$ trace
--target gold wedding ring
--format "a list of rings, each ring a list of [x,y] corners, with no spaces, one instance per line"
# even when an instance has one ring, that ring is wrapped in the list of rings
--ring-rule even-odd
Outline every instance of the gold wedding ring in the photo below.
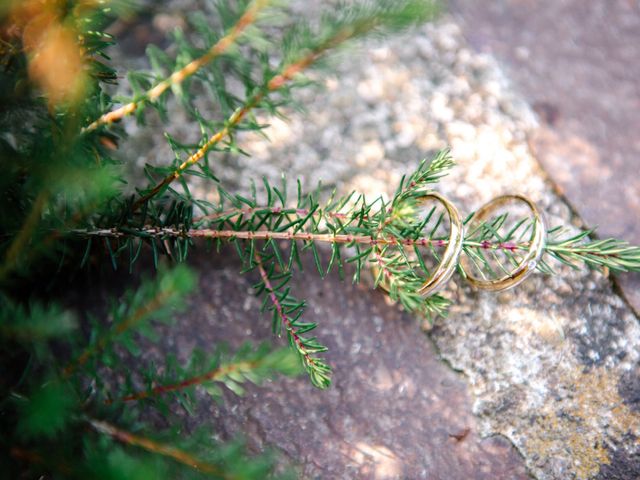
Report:
[[[424,282],[419,291],[423,297],[427,297],[438,292],[451,277],[456,268],[461,250],[464,237],[464,228],[459,214],[455,206],[444,197],[437,193],[428,193],[421,198],[433,198],[440,202],[445,208],[449,216],[450,227],[448,243],[441,260],[438,266],[432,275]]]
[[[438,265],[433,273],[424,282],[418,291],[421,296],[425,298],[438,292],[451,277],[456,269],[459,255],[462,249],[462,245],[464,236],[464,228],[459,214],[455,206],[444,197],[437,193],[433,192],[428,192],[419,197],[418,201],[423,202],[429,199],[434,199],[443,205],[446,210],[449,217],[449,234],[446,248]],[[378,286],[388,292],[390,291],[390,286],[384,277],[379,282]],[[378,278],[379,268],[380,267],[373,267],[374,276]]]
[[[546,227],[542,216],[533,202],[523,195],[514,194],[500,196],[495,198],[484,205],[469,218],[468,225],[485,220],[491,212],[505,204],[515,201],[523,202],[533,214],[533,227],[530,239],[528,252],[510,273],[500,278],[490,279],[475,277],[470,273],[471,269],[465,263],[466,254],[461,257],[460,265],[466,277],[471,284],[480,290],[499,291],[511,288],[521,283],[534,271],[544,251],[546,243]]]

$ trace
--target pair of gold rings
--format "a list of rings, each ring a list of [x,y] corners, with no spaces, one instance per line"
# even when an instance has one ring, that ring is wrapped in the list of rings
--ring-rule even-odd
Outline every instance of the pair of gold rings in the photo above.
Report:
[[[535,269],[544,251],[546,243],[546,229],[544,219],[535,204],[525,196],[517,194],[499,196],[493,199],[478,209],[467,221],[467,226],[486,221],[490,214],[506,204],[517,202],[524,204],[530,212],[532,217],[530,237],[526,243],[527,247],[527,253],[517,261],[513,256],[509,258],[512,264],[511,269],[507,271],[502,267],[503,275],[496,278],[488,278],[480,272],[483,276],[476,276],[472,265],[473,261],[463,250],[465,231],[465,226],[455,206],[443,196],[434,192],[425,192],[418,200],[422,202],[434,200],[441,204],[445,209],[449,218],[449,226],[448,239],[445,250],[435,268],[429,277],[424,280],[419,292],[425,298],[438,292],[451,277],[459,264],[464,277],[477,289],[492,291],[501,291],[514,287],[524,281]],[[382,281],[378,285],[389,292],[389,283]],[[514,244],[501,245],[507,250],[514,249]],[[488,248],[487,244],[481,243],[479,248]]]

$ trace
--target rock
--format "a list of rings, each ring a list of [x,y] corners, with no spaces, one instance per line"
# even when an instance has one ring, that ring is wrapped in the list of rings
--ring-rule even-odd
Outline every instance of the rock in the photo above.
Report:
[[[637,79],[640,74],[636,46],[640,41],[640,18],[637,4],[620,0],[602,4],[577,0],[549,0],[533,3],[498,0],[489,5],[453,0],[452,9],[463,26],[464,34],[478,50],[493,53],[505,67],[516,86],[531,103],[542,124],[541,128],[532,131],[530,140],[540,161],[589,227],[598,226],[600,236],[622,237],[635,244],[640,244],[640,179],[636,173],[640,149],[637,134],[640,118],[637,107],[640,101]],[[636,275],[621,275],[619,282],[636,311],[640,311],[640,278]]]
[[[524,480],[528,478],[521,458],[509,442],[499,436],[480,437],[480,426],[473,414],[465,380],[441,361],[436,350],[421,331],[416,319],[387,304],[381,292],[340,280],[334,273],[323,281],[316,273],[312,259],[306,257],[304,270],[293,283],[296,296],[310,302],[304,318],[318,323],[317,336],[331,350],[325,355],[335,372],[333,386],[325,391],[314,389],[306,376],[290,379],[278,378],[259,387],[248,384],[244,397],[238,397],[226,390],[223,403],[212,401],[203,390],[198,393],[198,408],[191,418],[176,404],[173,409],[184,416],[188,425],[210,424],[217,437],[226,439],[243,433],[252,451],[276,446],[283,455],[282,462],[298,465],[303,478],[328,478],[417,479],[452,478],[490,480],[497,478]],[[199,284],[184,313],[177,318],[177,326],[161,326],[160,348],[146,352],[144,359],[130,358],[140,368],[141,362],[160,361],[163,352],[172,352],[181,360],[186,360],[195,346],[209,351],[212,345],[223,342],[235,348],[246,341],[285,344],[285,340],[272,336],[270,315],[259,313],[259,301],[247,296],[247,289],[257,281],[254,275],[240,275],[241,266],[230,250],[217,257],[202,250],[193,254],[192,261],[199,273]],[[243,308],[247,298],[252,299],[252,310],[248,312]],[[122,276],[109,281],[118,286],[124,285]]]

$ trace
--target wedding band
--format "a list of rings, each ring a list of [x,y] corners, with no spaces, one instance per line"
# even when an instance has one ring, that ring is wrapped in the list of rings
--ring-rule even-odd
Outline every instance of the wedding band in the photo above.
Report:
[[[543,217],[533,202],[523,195],[513,194],[496,197],[478,209],[468,221],[468,225],[472,225],[474,221],[481,222],[486,219],[489,213],[499,207],[514,200],[522,202],[528,207],[533,216],[533,226],[527,254],[509,274],[497,279],[480,279],[470,274],[471,269],[466,267],[464,260],[459,263],[469,282],[478,289],[492,291],[501,291],[514,287],[524,281],[535,269],[544,251],[546,243],[546,229]],[[462,258],[467,258],[466,253]]]
[[[451,277],[456,269],[464,238],[464,228],[459,214],[455,206],[445,198],[437,193],[430,193],[421,198],[434,198],[444,206],[448,213],[450,226],[448,243],[441,260],[435,271],[422,285],[419,292],[425,298],[438,292]]]
[[[424,201],[428,199],[434,199],[442,204],[445,208],[449,217],[449,234],[446,248],[438,265],[432,275],[425,280],[418,292],[421,296],[425,298],[438,292],[451,277],[455,270],[458,262],[458,258],[461,251],[464,235],[464,229],[462,221],[456,207],[444,197],[439,194],[434,192],[422,194],[419,200]],[[382,289],[388,292],[390,291],[390,286],[384,277],[377,283]],[[373,267],[374,276],[378,278],[379,267]]]

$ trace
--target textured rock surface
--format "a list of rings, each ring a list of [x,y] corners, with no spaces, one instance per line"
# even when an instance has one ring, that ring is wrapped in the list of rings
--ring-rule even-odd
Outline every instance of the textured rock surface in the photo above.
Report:
[[[552,225],[572,222],[570,210],[554,193],[528,147],[527,138],[539,128],[529,107],[513,90],[490,56],[473,53],[466,45],[457,25],[447,20],[384,45],[368,45],[350,55],[337,74],[326,79],[324,92],[307,92],[302,96],[308,115],[291,114],[289,123],[272,121],[271,142],[245,135],[242,146],[254,156],[221,171],[224,180],[247,189],[246,178],[266,175],[275,180],[282,170],[311,187],[320,178],[343,191],[354,188],[368,194],[389,193],[399,178],[436,149],[450,144],[459,167],[438,187],[467,212],[497,194],[514,191],[529,195],[544,209]],[[447,290],[455,304],[448,319],[438,321],[431,335],[443,358],[468,378],[481,435],[503,434],[521,451],[531,472],[540,479],[637,478],[640,474],[637,437],[640,433],[638,364],[640,335],[637,317],[612,290],[610,280],[599,274],[574,272],[560,267],[558,278],[535,277],[513,292],[495,295],[472,293],[458,278]],[[332,349],[327,358],[337,371],[336,388],[323,395],[296,383],[272,384],[265,394],[270,403],[248,398],[219,418],[230,432],[249,428],[256,442],[266,441],[280,446],[302,462],[308,475],[366,476],[421,478],[470,478],[467,472],[454,477],[437,460],[466,454],[447,436],[458,428],[472,427],[471,451],[481,451],[487,443],[477,443],[474,420],[465,413],[455,417],[447,407],[463,404],[461,391],[450,393],[440,384],[420,375],[435,367],[427,342],[406,318],[380,304],[380,297],[357,288],[345,289],[345,297],[332,297],[333,283],[323,298],[320,287],[304,286],[320,324],[318,334]],[[198,297],[193,307],[204,316],[193,315],[190,336],[204,336],[208,327],[225,326],[231,314],[220,299],[213,307],[207,298]],[[502,469],[509,449],[487,461],[489,472],[498,478],[513,478]],[[254,318],[253,300],[247,300],[247,314],[239,322]],[[210,277],[212,284],[221,276],[235,277],[227,270]],[[157,136],[140,144],[163,145]],[[437,424],[433,439],[424,428]],[[303,413],[293,408],[302,402],[308,406]],[[464,460],[462,469],[478,460]],[[161,146],[151,154],[165,155]],[[377,408],[366,408],[375,397]],[[428,410],[429,400],[440,407]],[[429,470],[438,464],[446,470]]]
[[[387,304],[381,292],[341,282],[335,274],[323,281],[315,274],[313,263],[307,261],[306,270],[295,282],[295,294],[312,302],[305,317],[321,325],[319,333],[330,349],[329,357],[335,372],[333,387],[326,391],[315,390],[304,376],[294,379],[278,379],[259,388],[249,388],[245,397],[237,398],[230,394],[222,406],[203,395],[197,417],[213,421],[219,436],[232,438],[243,431],[253,449],[276,445],[295,463],[301,464],[303,478],[442,479],[528,479],[521,458],[508,441],[501,437],[480,438],[478,421],[471,412],[471,402],[464,379],[440,361],[433,346],[421,332],[419,322]],[[236,262],[224,262],[200,252],[196,263],[207,267],[200,269],[200,291],[191,298],[188,313],[179,320],[180,327],[165,336],[165,348],[186,356],[196,346],[205,348],[222,340],[237,347],[244,341],[273,340],[269,317],[259,314],[260,300],[250,295],[255,279],[237,275],[241,266]]]
[[[531,140],[539,159],[588,225],[599,226],[599,235],[620,237],[636,244],[640,243],[640,177],[636,174],[640,149],[637,133],[640,126],[640,63],[640,3],[626,0],[596,1],[586,2],[579,0],[549,0],[534,2],[518,0],[501,0],[486,2],[454,0],[451,7],[462,22],[465,36],[475,48],[491,52],[504,64],[508,74],[540,115],[543,124],[531,134]],[[640,312],[640,278],[636,275],[622,275],[621,281],[625,294]]]

